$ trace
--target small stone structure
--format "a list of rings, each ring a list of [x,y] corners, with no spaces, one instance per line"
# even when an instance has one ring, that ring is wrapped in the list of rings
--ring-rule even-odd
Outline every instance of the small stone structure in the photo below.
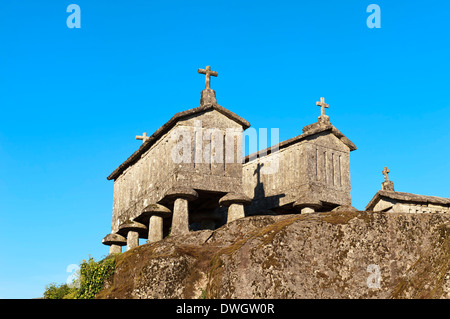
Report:
[[[105,236],[102,241],[103,244],[110,246],[110,254],[119,253],[121,252],[121,247],[127,244],[127,239],[124,237],[116,233],[112,233]]]
[[[351,205],[350,161],[349,156],[350,152],[356,150],[356,146],[336,128],[331,124],[328,117],[324,113],[324,108],[328,106],[321,97],[321,101],[316,104],[321,106],[322,111],[317,122],[303,128],[303,134],[282,142],[275,146],[276,152],[272,151],[273,147],[246,156],[243,168],[243,185],[245,195],[253,199],[247,210],[250,216],[264,210],[269,210],[279,213],[289,213],[300,212],[305,213],[317,211],[328,211],[342,205]]]
[[[146,132],[135,137],[143,143],[130,157],[108,176],[108,180],[114,180],[113,211],[111,233],[104,238],[103,243],[111,246],[110,253],[121,251],[121,246],[127,245],[127,250],[137,246],[141,237],[153,243],[169,235],[182,235],[193,229],[214,229],[228,222],[251,215],[260,214],[308,213],[320,211],[329,211],[339,206],[351,206],[350,162],[349,153],[357,147],[336,128],[331,123],[324,110],[329,107],[323,97],[315,104],[322,109],[317,122],[304,127],[302,134],[245,157],[242,156],[243,132],[251,126],[247,121],[217,103],[215,92],[210,85],[210,76],[218,77],[218,73],[209,67],[197,71],[205,76],[205,88],[201,93],[200,106],[176,114],[149,137]]]
[[[450,213],[450,198],[446,198],[431,196],[427,196],[394,191],[394,185],[392,181],[390,181],[388,177],[389,170],[386,166],[382,173],[384,174],[385,180],[382,184],[380,192],[379,190],[364,209],[367,211],[381,212],[418,213]]]

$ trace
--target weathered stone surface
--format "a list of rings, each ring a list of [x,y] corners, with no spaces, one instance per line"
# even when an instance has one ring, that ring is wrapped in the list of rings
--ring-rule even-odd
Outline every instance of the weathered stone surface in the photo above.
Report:
[[[126,238],[123,236],[116,233],[106,235],[103,239],[102,242],[104,245],[117,245],[122,246],[126,245]]]
[[[210,66],[207,66],[206,69],[198,69],[198,73],[203,74],[205,74],[205,88],[206,90],[210,89],[210,76],[214,76],[216,77],[218,76],[218,72],[214,71],[212,71]]]
[[[127,250],[137,247],[139,244],[139,238],[147,238],[148,234],[148,230],[145,225],[135,221],[129,220],[121,224],[118,229],[117,233],[126,237],[127,245]]]
[[[450,213],[450,198],[445,198],[441,197],[420,195],[409,193],[392,191],[380,190],[375,195],[366,207],[366,210],[371,211],[402,212],[419,213]]]
[[[229,206],[236,203],[247,205],[248,204],[251,202],[251,199],[243,194],[242,194],[231,192],[226,195],[219,200],[219,204],[222,206]]]
[[[314,213],[315,211],[315,209],[310,207],[305,207],[301,209],[301,214],[307,214]]]
[[[206,76],[199,107],[178,113],[149,137],[146,133],[135,138],[143,141],[142,145],[107,178],[114,181],[113,214],[111,232],[103,241],[113,254],[119,252],[126,241],[128,251],[119,257],[114,283],[103,295],[107,297],[160,298],[194,297],[203,291],[211,298],[290,298],[319,297],[328,298],[449,297],[448,250],[448,221],[450,209],[450,199],[395,192],[386,167],[383,171],[385,178],[382,187],[365,209],[390,214],[357,212],[351,205],[350,154],[357,147],[333,125],[324,110],[329,107],[324,98],[315,104],[322,108],[318,121],[304,127],[302,134],[242,158],[243,130],[249,128],[250,123],[217,104],[214,90],[210,88],[210,77],[219,75],[209,67],[197,71]],[[368,270],[375,266],[381,271],[381,287],[375,289],[367,284]],[[139,237],[148,239],[151,244],[138,247]],[[227,216],[228,225],[211,231],[224,223]],[[253,216],[262,213],[275,216]],[[188,232],[197,228],[205,231]],[[161,239],[170,233],[170,238]]]
[[[344,206],[339,206],[332,210],[332,212],[357,212],[358,210],[354,207],[350,205],[342,205]]]
[[[318,119],[320,123],[321,122],[329,123],[329,118],[326,114],[325,116],[325,108],[329,108],[329,106],[325,101],[324,97],[322,97],[320,98],[320,102],[318,101],[317,100],[316,105],[321,107],[321,114]]]
[[[201,105],[216,104],[217,102],[215,94],[215,91],[211,89],[206,89],[201,92],[201,99],[200,103]]]
[[[147,225],[148,225],[148,235],[147,237],[149,242],[155,242],[160,240],[163,238],[164,228],[164,218],[170,218],[172,215],[172,211],[168,208],[160,204],[153,203],[145,207],[142,211],[140,215],[135,218],[135,220]]]
[[[377,192],[365,208],[367,211],[386,212],[398,212],[421,213],[450,213],[450,198],[446,198],[433,196],[427,196],[409,193],[395,191],[394,188],[393,182],[389,180],[389,176],[390,170],[385,166],[383,172],[384,178],[384,182],[382,183],[381,190]]]
[[[381,189],[385,191],[394,191],[394,185],[392,181],[386,181],[382,183],[382,185]]]
[[[246,208],[246,214],[250,215],[269,209],[286,213],[294,213],[293,205],[300,197],[326,203],[325,207],[321,207],[322,211],[330,210],[338,206],[351,204],[350,152],[357,148],[332,125],[317,122],[304,129],[304,133],[292,139],[279,143],[272,152],[268,149],[247,156],[243,168],[243,184],[244,194],[252,199],[252,203]]]
[[[134,138],[137,140],[142,140],[143,144],[144,143],[151,137],[147,136],[147,134],[145,131],[142,136],[138,136],[138,135]]]
[[[127,236],[127,251],[139,246],[139,234],[137,231],[133,231],[129,230]]]
[[[232,203],[228,208],[228,212],[227,223],[231,222],[238,219],[246,217],[245,216],[244,205],[240,203]]]
[[[250,124],[232,112],[217,104],[210,104],[178,113],[152,135],[145,140],[141,147],[113,172],[107,179],[114,179],[113,211],[111,232],[117,232],[119,225],[129,219],[133,220],[137,218],[145,207],[152,203],[167,204],[162,202],[166,193],[173,187],[188,187],[197,191],[205,191],[223,196],[227,192],[238,190],[242,188],[242,169],[241,156],[239,151],[242,147],[242,135],[243,129],[248,128]],[[233,150],[234,157],[233,162],[226,162],[225,159],[216,161],[216,153],[226,156],[226,149],[221,153],[214,148],[216,144]],[[184,154],[184,149],[179,150],[180,141],[185,141],[187,146],[186,157],[180,162],[177,153]],[[207,153],[211,151],[211,159],[205,158]],[[198,155],[198,150],[202,150],[203,154]],[[195,146],[201,142],[201,148]],[[205,136],[211,139],[206,141]],[[211,211],[216,208],[212,206]]]
[[[110,244],[110,248],[109,255],[117,254],[122,252],[122,248],[121,245],[112,244],[111,246]]]
[[[346,212],[341,211],[306,215],[258,216],[242,218],[213,231],[199,231],[180,236],[170,237],[156,243],[140,246],[119,256],[115,273],[110,288],[100,293],[100,298],[196,298],[206,291],[206,298],[450,298],[450,216],[446,214],[429,214]],[[367,270],[369,265],[376,265],[380,272],[380,288],[371,288],[367,285],[371,275]]]
[[[185,234],[189,232],[189,217],[188,200],[183,198],[177,198],[174,203],[173,215],[172,224],[171,235],[176,236],[181,234]]]
[[[150,217],[149,221],[149,225],[148,242],[151,243],[156,242],[163,239],[163,217],[156,215],[154,215]]]
[[[319,209],[323,206],[323,204],[320,200],[308,199],[303,197],[294,202],[293,207],[296,208],[302,209],[302,208]]]
[[[192,232],[184,236],[169,237],[156,243],[142,245],[132,250],[119,255],[116,260],[116,270],[107,290],[102,291],[97,298],[119,298],[123,299],[146,298],[197,298],[202,292],[207,283],[206,273],[209,266],[209,261],[217,247],[211,245],[201,246],[211,235],[211,231],[204,231]]]
[[[143,210],[141,214],[142,218],[144,216],[148,216],[157,215],[163,217],[170,217],[172,214],[172,212],[166,207],[162,205],[158,204],[151,204],[146,207]]]
[[[190,188],[186,187],[178,186],[180,187],[174,187],[167,191],[164,197],[169,200],[175,200],[178,198],[182,198],[188,200],[186,201],[191,201],[197,199],[198,195],[196,191]]]
[[[191,229],[212,229],[222,224],[209,217],[221,206],[229,206],[228,215],[230,221],[265,211],[270,211],[276,214],[288,214],[296,212],[297,208],[307,212],[331,210],[339,205],[351,205],[350,167],[349,154],[357,147],[330,123],[329,117],[325,115],[326,104],[323,97],[317,104],[322,108],[318,121],[303,128],[303,134],[243,158],[243,131],[251,126],[248,122],[217,103],[214,90],[210,88],[210,77],[219,75],[208,66],[197,71],[205,76],[205,88],[201,93],[201,106],[178,113],[151,135],[135,136],[144,143],[107,178],[114,181],[113,211],[111,233],[118,232],[121,224],[128,220],[134,220],[148,224],[151,213],[145,212],[146,206],[157,203],[173,207],[172,234],[185,234],[191,224]],[[294,205],[300,196],[314,200],[306,205]],[[206,216],[204,220],[193,222],[189,213]],[[177,199],[198,200],[189,204],[189,212],[182,201],[173,202]],[[163,222],[163,233],[168,235],[170,226],[168,222]],[[158,230],[155,238],[159,238],[159,220],[153,219]]]
[[[121,224],[118,229],[118,234],[125,236],[131,231],[135,232],[137,233],[139,237],[144,238],[146,237],[148,230],[147,226],[141,223],[135,221],[129,220],[127,220],[127,221]]]

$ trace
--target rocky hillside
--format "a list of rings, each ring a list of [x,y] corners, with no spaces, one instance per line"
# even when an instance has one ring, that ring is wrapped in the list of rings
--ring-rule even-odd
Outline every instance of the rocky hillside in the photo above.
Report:
[[[417,214],[350,212],[332,212],[306,215],[255,216],[237,220],[214,231],[196,231],[184,236],[170,237],[156,243],[139,246],[118,256],[115,273],[98,296],[100,298],[450,298],[450,216],[442,214]]]

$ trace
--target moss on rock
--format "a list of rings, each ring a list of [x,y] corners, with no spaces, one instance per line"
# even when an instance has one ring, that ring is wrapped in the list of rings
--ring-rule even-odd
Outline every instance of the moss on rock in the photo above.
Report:
[[[237,220],[214,231],[202,232],[192,232],[184,236],[174,236],[155,243],[143,245],[117,256],[115,273],[110,285],[97,296],[103,298],[203,298],[450,298],[450,257],[449,228],[450,216],[442,214],[375,213],[374,212],[340,211],[304,215],[266,216],[255,216]],[[378,265],[381,276],[381,287],[376,289],[368,287],[367,282],[370,273],[366,270],[369,264]]]

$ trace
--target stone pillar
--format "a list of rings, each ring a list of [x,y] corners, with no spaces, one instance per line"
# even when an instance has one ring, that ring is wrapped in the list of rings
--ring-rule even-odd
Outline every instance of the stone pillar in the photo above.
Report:
[[[171,235],[178,235],[185,234],[189,232],[189,217],[188,204],[188,200],[181,198],[177,198],[174,203],[171,232]]]
[[[227,223],[231,222],[237,219],[245,217],[244,206],[242,203],[232,203],[228,208],[228,212]]]
[[[131,249],[139,246],[139,233],[136,231],[129,231],[127,237],[127,251]]]
[[[189,232],[189,214],[188,203],[198,198],[198,195],[196,191],[190,188],[184,187],[173,187],[166,193],[162,201],[174,201],[171,231],[171,235],[180,235],[185,234]]]
[[[164,206],[159,204],[153,203],[144,208],[140,215],[136,218],[148,224],[148,242],[151,243],[159,241],[163,239],[163,218],[167,218],[172,216],[172,212],[168,208]]]
[[[110,247],[109,255],[114,254],[121,253],[122,251],[122,247],[120,245],[112,244]]]
[[[248,205],[251,201],[248,197],[242,194],[229,193],[223,197],[218,201],[221,206],[228,206],[228,212],[227,223],[231,222],[237,219],[245,217],[244,205]]]
[[[148,231],[147,227],[143,224],[140,223],[133,220],[127,220],[120,225],[118,229],[118,233],[122,235],[127,237],[127,242],[126,240],[127,247],[127,251],[138,246],[139,246],[139,238],[145,238],[147,235]]]
[[[163,217],[156,215],[154,215],[150,217],[149,221],[149,225],[148,242],[151,243],[159,241],[163,239]]]
[[[293,204],[293,208],[299,210],[300,210],[301,214],[307,214],[316,212],[319,209],[323,206],[322,202],[319,200],[312,199],[313,196],[303,196],[295,202]]]
[[[127,242],[125,238],[121,235],[116,233],[106,235],[101,242],[105,245],[109,245],[110,249],[109,254],[112,254],[121,253],[121,246],[125,246]]]
[[[314,208],[309,207],[305,207],[301,209],[301,214],[315,213],[313,212],[315,212]]]

